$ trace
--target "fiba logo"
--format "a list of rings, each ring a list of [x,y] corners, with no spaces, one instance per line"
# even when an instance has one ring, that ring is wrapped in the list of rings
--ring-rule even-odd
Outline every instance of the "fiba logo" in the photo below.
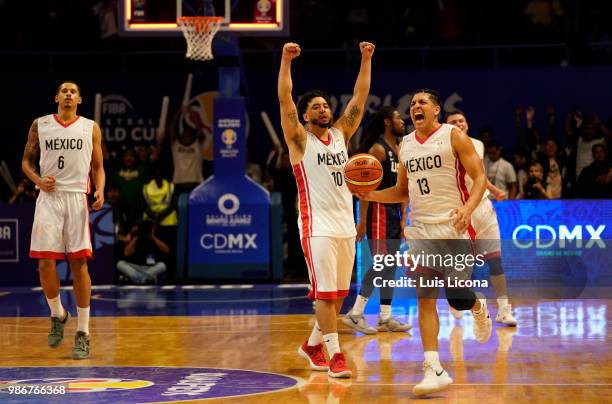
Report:
[[[222,132],[221,139],[222,137],[222,142],[228,147],[230,147],[236,142],[237,138],[237,134],[234,130],[230,129],[227,129]]]
[[[268,13],[271,9],[272,5],[270,0],[259,0],[257,3],[257,10],[264,15]]]
[[[233,194],[228,193],[221,196],[218,201],[218,208],[220,212],[224,214],[229,216],[234,214],[238,211],[240,206],[240,202],[237,196]]]

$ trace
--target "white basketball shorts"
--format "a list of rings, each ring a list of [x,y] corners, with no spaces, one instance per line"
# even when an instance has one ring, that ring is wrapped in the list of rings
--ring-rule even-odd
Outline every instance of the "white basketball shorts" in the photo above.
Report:
[[[439,223],[425,223],[412,220],[411,225],[406,227],[404,232],[409,249],[408,253],[412,262],[410,264],[411,270],[421,274],[437,276],[443,273],[445,277],[452,276],[462,279],[471,279],[474,252],[473,243],[475,232],[472,226],[469,226],[467,231],[462,234],[458,233],[450,221]]]
[[[326,237],[305,237],[301,241],[309,272],[309,276],[312,288],[308,295],[313,300],[319,299],[326,300],[333,300],[347,296],[349,290],[355,256],[355,237],[342,238]]]
[[[500,233],[498,221],[494,207],[489,199],[484,199],[472,213],[472,221],[476,234],[475,246],[477,254],[482,254],[486,259],[500,256]]]
[[[59,259],[65,259],[66,254],[68,259],[89,258],[93,257],[90,232],[89,213],[86,194],[74,192],[41,192],[37,198],[31,239],[30,258]]]

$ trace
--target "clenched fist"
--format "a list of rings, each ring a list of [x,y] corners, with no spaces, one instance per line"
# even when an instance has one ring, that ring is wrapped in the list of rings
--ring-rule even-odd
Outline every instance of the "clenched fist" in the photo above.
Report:
[[[289,42],[290,43],[286,43],[283,47],[283,51],[282,58],[287,60],[291,60],[299,56],[301,52],[301,49],[299,45],[295,43]]]
[[[375,46],[375,45],[369,42],[360,42],[359,46],[363,58],[371,58],[374,52]]]

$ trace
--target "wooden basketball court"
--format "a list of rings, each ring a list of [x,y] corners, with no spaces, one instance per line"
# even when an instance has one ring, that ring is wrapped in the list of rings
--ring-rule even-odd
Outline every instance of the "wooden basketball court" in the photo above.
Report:
[[[307,313],[310,303],[297,295],[272,296],[266,305],[255,291],[231,295],[218,291],[209,305],[215,308],[204,308],[200,295],[156,292],[153,296],[144,291],[138,296],[117,292],[95,293],[91,308],[100,311],[91,320],[92,354],[89,360],[75,361],[69,358],[76,321],[67,326],[64,343],[57,349],[47,348],[48,318],[28,315],[32,310],[30,305],[15,315],[0,317],[1,373],[19,367],[26,373],[40,367],[53,367],[60,371],[68,367],[116,369],[132,368],[130,379],[148,380],[146,376],[139,375],[138,369],[175,367],[184,368],[237,369],[285,375],[297,380],[290,387],[250,396],[249,390],[236,385],[236,393],[245,395],[226,399],[227,402],[271,403],[314,403],[409,402],[415,399],[410,390],[422,378],[421,363],[423,357],[414,302],[407,299],[399,317],[415,326],[411,333],[387,333],[371,336],[364,336],[346,328],[339,322],[342,348],[354,373],[353,378],[341,380],[328,378],[326,373],[308,370],[306,362],[297,356],[296,349],[305,340],[313,324],[313,316]],[[440,323],[440,355],[443,364],[455,382],[449,389],[426,398],[432,402],[604,402],[612,391],[612,343],[609,337],[612,300],[582,300],[546,301],[525,300],[514,302],[519,327],[495,326],[490,340],[485,344],[478,344],[473,337],[469,314],[459,321],[452,318],[444,301],[439,301]],[[6,292],[0,300],[32,298],[42,314],[46,309],[35,292],[14,292]],[[272,314],[280,310],[303,314]],[[195,305],[200,314],[190,311],[189,305]],[[97,400],[95,391],[86,399]],[[371,324],[377,320],[375,316],[367,316]],[[87,379],[86,369],[81,371],[80,377]],[[7,375],[0,373],[0,380],[7,380]],[[156,402],[152,395],[147,401]]]

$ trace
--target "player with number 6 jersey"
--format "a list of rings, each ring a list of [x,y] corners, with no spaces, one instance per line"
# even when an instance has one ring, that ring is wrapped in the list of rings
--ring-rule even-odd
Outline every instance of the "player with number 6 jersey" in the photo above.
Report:
[[[86,260],[92,257],[92,248],[89,225],[89,209],[86,197],[90,190],[89,178],[91,173],[95,187],[93,208],[98,211],[104,203],[105,175],[103,165],[100,127],[95,122],[77,115],[77,107],[82,101],[79,87],[75,82],[67,81],[60,84],[56,92],[55,101],[58,105],[58,113],[44,116],[34,120],[30,129],[22,161],[22,170],[40,190],[36,203],[30,250],[30,257],[39,259],[39,273],[41,284],[51,311],[51,330],[48,336],[48,345],[53,348],[58,347],[64,337],[64,327],[70,317],[70,313],[62,307],[59,293],[60,285],[56,270],[56,260],[67,259],[72,273],[78,313],[77,331],[72,356],[75,360],[89,358],[89,315],[91,282]],[[39,157],[40,172],[37,171],[35,160]]]

